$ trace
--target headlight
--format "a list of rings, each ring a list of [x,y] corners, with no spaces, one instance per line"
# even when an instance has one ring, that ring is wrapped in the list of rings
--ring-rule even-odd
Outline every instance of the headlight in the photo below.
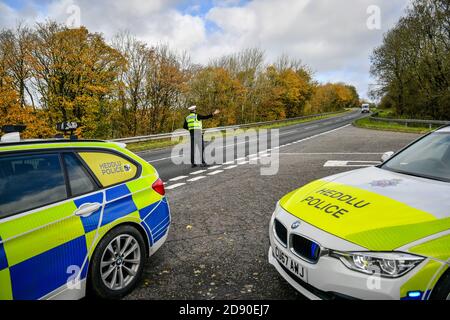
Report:
[[[381,252],[346,252],[330,251],[329,255],[339,259],[344,263],[344,265],[350,269],[368,274],[376,274],[390,278],[397,278],[407,273],[425,259],[424,257],[403,253],[389,252],[385,253]]]

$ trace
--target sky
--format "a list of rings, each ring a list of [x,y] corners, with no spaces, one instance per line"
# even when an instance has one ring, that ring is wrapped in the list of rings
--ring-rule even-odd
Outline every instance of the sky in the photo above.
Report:
[[[286,54],[295,59],[300,59],[313,70],[316,80],[324,83],[341,81],[354,85],[363,98],[367,98],[369,88],[375,81],[369,75],[371,51],[382,43],[383,35],[398,22],[410,0],[202,0],[0,0],[0,28],[13,28],[19,21],[30,25],[47,20],[53,20],[75,26],[80,24],[85,26],[91,31],[103,33],[106,39],[110,39],[120,31],[128,31],[139,39],[150,45],[164,43],[179,51],[187,51],[195,63],[207,64],[210,60],[226,54],[231,54],[243,49],[256,47],[264,50],[268,64],[282,54]]]

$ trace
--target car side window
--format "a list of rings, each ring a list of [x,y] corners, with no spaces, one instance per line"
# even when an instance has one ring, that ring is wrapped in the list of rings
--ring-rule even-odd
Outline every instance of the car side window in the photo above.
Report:
[[[111,153],[97,151],[99,152],[80,152],[79,155],[89,167],[103,187],[107,187],[133,179],[137,175],[138,167],[132,162],[124,157]]]
[[[59,154],[44,154],[40,155],[25,155],[0,157],[0,218],[37,208],[67,199],[67,191]]]
[[[68,178],[71,192],[71,196],[77,196],[95,191],[96,186],[81,162],[74,153],[64,153],[64,160],[67,171]]]

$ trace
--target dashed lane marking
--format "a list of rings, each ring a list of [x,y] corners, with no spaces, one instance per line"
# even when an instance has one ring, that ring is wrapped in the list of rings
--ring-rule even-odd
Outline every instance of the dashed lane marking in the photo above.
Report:
[[[206,176],[197,176],[197,177],[187,180],[189,182],[193,182],[206,178]]]
[[[180,176],[173,178],[169,180],[169,181],[173,182],[181,180],[186,178],[189,176]]]
[[[213,170],[224,165],[230,165],[222,170],[217,170],[209,173],[206,175],[213,176],[223,172],[237,167],[240,165],[247,164],[251,161],[259,160],[260,157],[266,157],[270,155],[266,152],[277,150],[283,147],[309,140],[344,128],[350,126],[349,124],[325,132],[302,139],[283,145],[279,146],[269,149],[260,151],[256,154],[251,154],[245,157],[239,158],[235,160],[229,161],[221,165],[219,165],[208,168],[209,170]],[[366,166],[373,165],[380,162],[371,161],[373,162],[367,161],[363,162],[353,161],[348,161],[344,164],[347,166]],[[317,154],[369,154],[378,155],[382,153],[279,153],[286,155],[294,155],[305,154],[305,155],[312,154],[310,155]],[[179,183],[165,187],[168,190],[174,189],[181,186],[186,185],[186,183]],[[206,176],[199,176],[186,181],[189,182],[194,182],[206,178]],[[198,175],[207,171],[208,170],[200,170],[190,173],[192,175]],[[168,181],[175,181],[187,178],[186,176],[179,176]]]
[[[210,173],[207,174],[211,176],[213,175],[216,175],[223,172],[223,170],[218,170],[214,171]]]
[[[208,170],[200,170],[198,171],[196,171],[189,174],[193,175],[197,175],[205,172]]]
[[[177,184],[171,185],[165,188],[167,190],[171,190],[177,188],[181,186],[186,185],[186,183],[179,183]]]

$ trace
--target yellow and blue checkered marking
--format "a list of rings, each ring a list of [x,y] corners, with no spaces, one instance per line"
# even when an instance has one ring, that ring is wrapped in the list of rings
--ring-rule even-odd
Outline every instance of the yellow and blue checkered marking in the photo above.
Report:
[[[4,269],[8,268],[8,263],[4,248],[1,236],[0,239],[0,271],[4,270]]]
[[[0,236],[0,284],[1,290],[0,299],[16,299],[25,300],[41,298],[65,285],[72,274],[67,269],[71,266],[83,267],[80,279],[86,279],[90,256],[93,252],[90,247],[95,238],[98,228],[100,238],[117,224],[118,219],[124,222],[140,219],[140,223],[146,232],[151,246],[166,234],[170,223],[169,207],[165,198],[155,193],[150,187],[149,177],[136,180],[65,203],[18,219],[0,226],[0,232],[2,236],[6,234],[8,240],[5,244]],[[88,217],[74,217],[73,212],[85,203],[99,203],[104,204],[103,217],[101,208]]]
[[[151,235],[151,244],[155,243],[165,235],[170,224],[169,207],[164,197],[160,202],[152,204],[138,211],[143,223],[144,221],[143,225],[147,232],[147,233]]]
[[[87,254],[85,237],[82,236],[27,260],[10,268],[13,295],[14,299],[23,300],[31,300],[38,299],[58,288],[66,284],[69,276],[67,268],[70,266],[82,266]],[[81,273],[81,279],[85,279],[87,272],[87,263]]]

